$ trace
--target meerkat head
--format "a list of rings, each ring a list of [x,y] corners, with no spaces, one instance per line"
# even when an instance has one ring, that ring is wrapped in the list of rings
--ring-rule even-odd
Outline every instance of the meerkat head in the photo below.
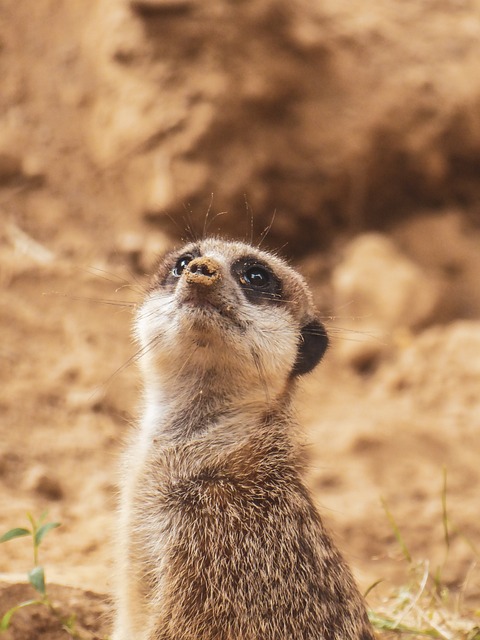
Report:
[[[312,370],[321,359],[327,347],[328,341],[325,329],[317,317],[307,285],[301,276],[278,257],[246,244],[210,238],[186,246],[165,256],[153,277],[146,298],[137,315],[135,333],[145,355],[146,375],[173,378],[182,371],[184,375],[208,372],[217,379],[231,376],[235,372],[236,380],[253,381],[260,379],[263,385],[280,389],[289,381]]]

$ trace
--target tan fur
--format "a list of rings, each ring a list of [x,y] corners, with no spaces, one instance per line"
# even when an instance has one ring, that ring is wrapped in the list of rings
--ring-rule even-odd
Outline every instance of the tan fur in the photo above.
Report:
[[[119,575],[114,640],[373,640],[363,601],[349,571],[330,538],[301,479],[300,455],[295,442],[295,424],[291,408],[296,379],[293,373],[306,335],[303,328],[316,320],[310,293],[303,279],[279,258],[245,244],[208,239],[167,256],[157,270],[134,327],[141,349],[145,388],[143,417],[128,446],[123,463],[118,538]],[[273,278],[270,291],[250,291],[248,265],[266,265]],[[175,276],[179,257],[189,255],[190,263],[181,274]]]

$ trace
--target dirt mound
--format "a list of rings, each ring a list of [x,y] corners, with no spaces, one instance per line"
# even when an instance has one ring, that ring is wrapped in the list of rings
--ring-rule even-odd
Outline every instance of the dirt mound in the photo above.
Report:
[[[21,218],[23,226],[38,239],[48,238],[66,251],[84,252],[84,240],[95,237],[96,246],[104,245],[127,224],[132,231],[152,221],[181,235],[189,217],[201,231],[207,209],[231,212],[223,220],[223,229],[237,235],[249,235],[248,202],[260,231],[278,212],[270,242],[278,247],[288,238],[291,250],[300,253],[327,246],[336,236],[366,228],[386,228],[421,209],[459,202],[468,217],[477,221],[480,80],[477,71],[480,42],[476,28],[480,10],[476,4],[436,0],[422,3],[330,2],[267,0],[237,4],[221,0],[205,4],[194,2],[171,3],[112,0],[86,6],[81,0],[35,2],[35,9],[5,0],[0,14],[2,87],[1,104],[0,184],[8,200],[8,209]],[[74,239],[64,232],[63,219],[78,231]],[[8,197],[21,187],[23,196]]]

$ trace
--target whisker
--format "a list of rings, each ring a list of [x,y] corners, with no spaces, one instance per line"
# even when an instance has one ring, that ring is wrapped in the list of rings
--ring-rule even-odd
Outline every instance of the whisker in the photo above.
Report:
[[[250,231],[249,244],[253,246],[254,226],[254,219],[253,210],[251,206],[250,206],[248,202],[246,193],[244,193],[244,198],[246,214],[247,216],[250,215]],[[248,243],[248,230],[247,228],[246,240]],[[248,220],[247,218],[247,222],[248,224]]]
[[[213,198],[214,196],[213,191],[210,196],[210,201],[205,215],[202,233],[202,239],[205,239],[207,235],[208,227],[208,221],[209,215],[213,205]]]
[[[354,300],[352,299],[343,304],[335,307],[335,310],[339,309],[341,310],[346,308],[347,307],[351,306],[354,302]],[[332,310],[326,309],[325,312],[331,314],[335,316],[337,314],[334,314],[334,310]]]
[[[330,325],[328,328],[328,331],[337,332],[354,333],[354,334],[375,336],[375,334],[374,333],[363,330],[355,329],[347,327],[337,326]],[[313,332],[315,331],[314,329]]]
[[[323,315],[319,318],[324,321],[328,321],[345,320],[350,321],[367,320],[372,318],[375,316],[372,314],[365,315],[353,315],[349,316],[329,315]]]
[[[191,209],[187,209],[186,205],[184,205],[185,214],[183,218],[185,225],[185,230],[189,233],[191,241],[198,243],[199,239],[198,234],[195,230],[193,226],[191,215],[193,215]]]
[[[265,299],[272,300],[280,302],[288,303],[288,300],[284,299],[281,294],[270,292],[264,291],[260,291],[251,287],[246,287],[245,285],[244,289],[250,293],[258,299]]]
[[[281,252],[289,245],[288,241],[287,241],[277,249],[274,253],[274,255],[280,256]],[[290,263],[291,263],[291,259],[288,259],[287,262]]]
[[[177,373],[174,380],[174,384],[178,382],[181,375],[187,366],[190,362],[194,355],[199,349],[198,345],[191,351],[189,355],[180,368]]]
[[[274,209],[272,217],[270,222],[260,235],[260,239],[257,245],[257,248],[260,248],[263,242],[266,238],[272,227],[274,223],[276,215],[276,209]]]
[[[124,286],[131,286],[131,282],[115,273],[108,272],[107,270],[92,266],[84,267],[77,266],[77,269],[105,280],[112,283],[116,284],[120,282],[124,283]]]
[[[104,389],[108,387],[112,380],[132,364],[137,362],[145,355],[154,348],[157,338],[155,337],[146,344],[139,349],[131,356],[121,365],[100,385],[99,389]]]
[[[131,277],[131,281],[115,273],[113,273],[101,268],[92,266],[84,267],[76,266],[76,269],[115,285],[118,285],[115,290],[115,293],[125,288],[143,296],[145,291],[144,283],[132,272],[129,270],[128,272]]]
[[[386,344],[381,341],[371,336],[365,335],[365,337],[363,338],[359,336],[360,337],[351,337],[339,334],[338,334],[334,336],[330,336],[333,340],[337,340],[339,339],[346,342],[350,342],[361,343],[365,342],[365,338],[374,340],[379,342],[382,344]]]
[[[169,213],[166,211],[164,211],[164,213],[175,226],[179,232],[181,236],[181,234],[183,234],[186,229],[181,227],[178,223],[176,219]]]
[[[228,213],[228,211],[222,211],[217,213],[216,213],[210,221],[210,222],[206,230],[207,234],[211,225],[213,224],[216,219]]]
[[[103,304],[111,306],[116,306],[124,308],[135,308],[137,305],[137,303],[129,301],[119,301],[108,299],[99,299],[86,296],[82,296],[72,295],[67,293],[61,292],[51,291],[49,292],[43,292],[42,295],[50,295],[80,301],[94,302],[99,304]]]
[[[374,341],[385,346],[389,343],[385,339],[385,334],[381,335],[370,332],[340,327],[328,327],[327,332],[327,336],[330,336],[335,339],[341,339],[347,341],[357,342]]]
[[[157,315],[160,313],[168,313],[171,307],[175,306],[176,303],[175,300],[170,300],[166,301],[162,300],[163,301],[158,301],[159,307],[155,306],[147,311],[141,306],[139,316],[143,319],[147,319]]]

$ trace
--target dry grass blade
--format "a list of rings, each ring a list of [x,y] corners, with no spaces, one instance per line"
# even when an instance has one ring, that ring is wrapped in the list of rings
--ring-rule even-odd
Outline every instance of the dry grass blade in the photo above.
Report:
[[[382,496],[381,502],[388,520],[393,531],[396,539],[401,549],[403,554],[407,561],[411,564],[412,562],[412,557],[405,542],[398,526],[391,512],[388,507],[386,500]]]
[[[467,583],[476,565],[474,561],[458,593],[452,592],[442,580],[442,571],[447,561],[451,542],[451,531],[458,532],[452,525],[448,516],[447,501],[447,473],[444,468],[443,473],[441,497],[442,519],[445,547],[445,559],[442,567],[438,568],[433,576],[430,571],[428,560],[415,561],[410,553],[394,517],[388,507],[386,501],[382,498],[382,504],[390,525],[404,557],[408,564],[407,569],[408,579],[406,585],[385,596],[378,607],[369,614],[372,623],[381,633],[380,637],[384,640],[402,637],[421,639],[427,637],[442,640],[480,640],[480,627],[478,621],[480,611],[467,611],[463,604]],[[475,554],[475,549],[469,545]]]

